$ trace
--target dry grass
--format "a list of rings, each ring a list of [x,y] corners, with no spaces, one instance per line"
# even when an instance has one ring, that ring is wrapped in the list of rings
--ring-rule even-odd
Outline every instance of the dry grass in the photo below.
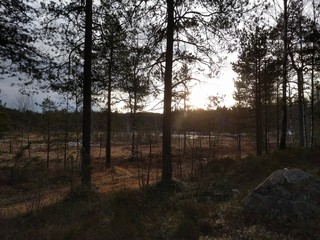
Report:
[[[17,153],[21,148],[21,140],[18,134],[11,139],[11,147],[8,139],[5,141],[0,141],[0,171],[5,173],[0,179],[0,214],[7,216],[14,216],[38,209],[55,203],[64,198],[70,190],[80,184],[80,154],[75,143],[68,146],[66,169],[64,169],[64,146],[63,142],[56,142],[53,137],[50,149],[50,163],[48,172],[43,169],[44,173],[34,172],[29,176],[22,176],[22,180],[17,180],[10,178],[9,168],[11,169],[18,168],[22,159],[26,159],[35,158],[42,160],[44,165],[46,164],[47,152],[45,137],[35,132],[30,135],[30,158],[28,147],[24,150],[21,159],[15,160]],[[93,185],[97,191],[102,193],[111,192],[127,189],[137,189],[159,181],[161,172],[161,139],[154,137],[151,147],[151,156],[149,142],[141,137],[138,147],[137,159],[133,162],[129,161],[130,155],[130,142],[122,139],[112,143],[112,166],[109,170],[105,168],[105,148],[97,143],[93,143],[91,148],[92,160],[92,179]],[[203,172],[204,165],[210,160],[225,157],[233,157],[237,155],[236,140],[231,137],[218,137],[212,140],[210,146],[207,138],[200,136],[196,138],[191,138],[187,139],[186,149],[184,154],[182,138],[173,138],[173,174],[176,179],[184,179],[198,172]],[[252,153],[252,147],[249,140],[244,140],[242,152],[242,157]],[[25,136],[22,142],[22,146],[29,145]]]
[[[267,157],[257,158],[248,158],[241,161],[230,158],[224,159],[213,159],[203,163],[203,172],[198,168],[191,177],[174,183],[170,188],[165,188],[161,185],[154,184],[146,188],[140,189],[137,170],[138,162],[131,162],[121,157],[114,160],[113,168],[107,170],[103,169],[104,164],[101,158],[94,159],[93,181],[98,191],[89,192],[85,189],[76,188],[63,200],[28,214],[9,219],[0,214],[0,239],[61,239],[106,239],[110,240],[131,239],[153,239],[157,240],[184,239],[219,239],[223,240],[236,239],[320,239],[320,233],[319,218],[308,220],[299,220],[284,222],[258,220],[242,214],[241,201],[245,195],[275,169],[286,167],[298,167],[308,172],[316,174],[320,166],[319,156],[320,152],[316,150],[301,149],[279,152]],[[155,154],[158,158],[154,158],[153,169],[156,170],[159,166],[160,156]],[[190,162],[186,161],[183,166],[186,172],[190,171]],[[65,184],[57,185],[58,189]],[[239,193],[232,192],[236,188]],[[156,171],[153,175],[157,176]],[[120,150],[119,154],[124,152]]]

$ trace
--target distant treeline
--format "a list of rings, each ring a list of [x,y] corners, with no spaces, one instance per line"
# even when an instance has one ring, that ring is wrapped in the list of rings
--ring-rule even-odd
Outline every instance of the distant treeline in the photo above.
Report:
[[[254,114],[254,110],[250,108],[233,108],[229,109],[225,108],[219,108],[215,110],[203,110],[203,109],[184,111],[174,111],[172,120],[173,127],[173,131],[204,132],[227,132],[232,133],[245,132],[247,133],[254,132],[255,127]],[[5,132],[18,131],[28,126],[30,132],[41,132],[46,128],[48,119],[50,119],[50,128],[54,131],[64,131],[68,122],[68,131],[76,131],[81,129],[82,112],[67,112],[64,110],[58,110],[42,113],[30,111],[20,111],[3,107],[0,110],[0,131],[2,136]],[[162,114],[158,113],[141,112],[136,114],[136,131],[162,131]],[[131,113],[125,113],[113,112],[111,117],[112,121],[112,131],[117,132],[130,132],[132,117]],[[92,131],[105,131],[107,122],[107,112],[102,111],[92,113]],[[268,122],[263,124],[268,124],[268,131],[276,131],[278,126],[277,119],[277,111],[276,106],[270,108]],[[296,105],[289,109],[290,115],[289,128],[290,132],[295,132],[297,128]]]
[[[203,132],[213,131],[226,132],[237,132],[241,126],[242,131],[253,131],[254,117],[254,112],[250,109],[242,109],[240,114],[246,116],[245,122],[239,116],[239,110],[235,109],[219,108],[216,110],[204,110],[174,111],[172,121],[174,131]],[[0,130],[3,136],[4,132],[18,131],[28,126],[30,132],[42,132],[47,126],[48,117],[51,123],[50,128],[54,131],[64,131],[67,123],[69,131],[76,131],[81,129],[82,112],[67,112],[64,110],[56,110],[49,112],[42,113],[30,111],[20,111],[3,107],[0,110],[1,125]],[[162,114],[158,113],[141,112],[136,114],[136,131],[162,131]],[[111,117],[112,121],[112,131],[117,132],[131,132],[131,127],[132,115],[128,113],[113,112]],[[92,113],[92,131],[99,131],[103,132],[106,128],[107,120],[107,112],[102,111]]]

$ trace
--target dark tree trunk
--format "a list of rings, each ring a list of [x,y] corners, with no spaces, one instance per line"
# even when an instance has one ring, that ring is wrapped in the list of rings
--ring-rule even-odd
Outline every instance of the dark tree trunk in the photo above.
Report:
[[[298,67],[296,63],[292,52],[290,52],[290,55],[293,68],[296,71],[297,75],[298,96],[298,117],[299,137],[299,146],[303,148],[306,144],[305,120],[304,107],[304,89],[303,70],[304,66],[302,57],[302,53],[300,51],[300,56],[302,64],[302,66]]]
[[[258,48],[258,27],[256,27],[256,37],[255,50],[257,55],[255,61],[255,111],[256,131],[256,155],[258,156],[262,155],[262,122],[261,97],[261,59],[260,54]]]
[[[92,0],[86,0],[85,13],[86,11],[85,24],[85,38],[84,61],[84,71],[83,94],[83,108],[82,131],[82,180],[82,185],[86,185],[91,186],[91,178],[90,155],[91,121],[91,69],[92,61],[91,57],[92,47]]]
[[[79,144],[80,146],[80,116],[78,108],[79,107],[78,105],[78,101],[76,96],[76,106],[75,110],[77,122],[76,135],[76,162],[79,163],[79,170],[80,168],[80,164],[81,162],[79,160],[80,153],[79,153],[80,148]]]
[[[184,126],[184,131],[183,136],[184,134],[183,141],[183,154],[185,157],[186,153],[187,139],[187,137],[186,126]],[[184,118],[186,117],[185,115],[187,110],[186,97],[186,92],[184,95]]]
[[[69,126],[68,111],[69,103],[68,99],[68,95],[67,94],[66,104],[67,102],[65,117],[65,129],[64,146],[64,170],[66,170],[67,164],[68,147],[68,142]]]
[[[261,119],[262,115],[261,106],[261,88],[260,69],[260,59],[257,59],[256,66],[256,74],[255,79],[256,77],[255,88],[255,104],[256,124],[256,152],[257,156],[263,155],[262,154],[262,124]]]
[[[310,105],[311,111],[311,115],[310,132],[310,146],[313,147],[314,145],[314,138],[315,126],[315,122],[314,113],[315,115],[314,106],[315,99],[314,92],[314,77],[315,59],[315,54],[314,45],[313,43],[312,61],[311,79],[311,101]]]
[[[47,172],[49,172],[49,168],[50,156],[50,114],[48,111],[47,115],[47,119],[48,117],[47,122]]]
[[[287,10],[287,0],[284,0],[284,33],[283,40],[284,44],[283,63],[283,77],[282,98],[282,115],[283,113],[282,120],[281,134],[280,141],[280,149],[282,150],[286,149],[286,143],[287,123],[287,93],[286,95],[287,87],[287,57],[288,53],[287,48],[288,43],[287,32],[288,15]]]
[[[110,60],[108,70],[108,90],[107,109],[107,120],[106,147],[106,168],[110,168],[111,166],[111,102],[112,82],[112,75],[113,55],[113,34],[110,39]]]
[[[305,145],[305,140],[304,121],[304,112],[303,89],[303,76],[302,69],[297,69],[298,79],[298,108],[299,114],[299,145],[300,147],[304,147]]]
[[[172,171],[171,148],[171,113],[172,91],[172,72],[173,54],[173,50],[174,18],[174,4],[173,0],[167,0],[167,14],[168,18],[167,27],[167,35],[166,58],[166,63],[164,83],[165,83],[164,96],[164,100],[163,123],[163,137],[162,158],[163,162],[162,169],[162,182],[166,184],[167,183],[171,182],[172,178]]]
[[[131,160],[135,160],[136,158],[137,151],[136,150],[135,138],[136,122],[137,103],[137,90],[135,85],[134,96],[134,100],[133,98],[134,103],[133,104],[133,108],[131,114],[131,148]]]
[[[265,153],[268,154],[269,152],[269,143],[268,139],[269,131],[269,122],[268,113],[269,115],[268,106],[268,98],[269,96],[267,92],[268,92],[267,87],[267,64],[265,61],[264,66],[264,102],[264,118],[265,132],[264,136],[265,140]]]
[[[31,157],[31,149],[30,134],[30,112],[28,109],[27,114],[27,133],[28,149],[28,156],[30,160]]]
[[[314,41],[313,39],[312,46],[312,53],[311,72],[311,101],[310,106],[311,110],[311,114],[310,133],[310,146],[313,147],[314,145],[314,134],[315,130],[314,107],[315,98],[314,93],[314,80],[315,60],[315,52],[316,50]],[[315,5],[315,1],[314,0],[312,1],[313,11],[313,34],[315,35],[316,26],[315,22],[316,24],[315,14],[316,16],[315,9],[316,9]]]
[[[279,151],[280,147],[280,108],[279,91],[279,84],[277,81],[277,88],[276,105],[276,111],[277,127],[277,148]]]

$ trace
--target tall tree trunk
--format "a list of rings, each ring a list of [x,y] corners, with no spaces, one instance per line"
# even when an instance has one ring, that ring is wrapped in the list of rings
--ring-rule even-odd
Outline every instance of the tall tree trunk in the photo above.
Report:
[[[256,155],[258,156],[262,155],[262,146],[261,139],[262,141],[261,134],[261,126],[260,117],[261,119],[260,110],[260,101],[261,101],[259,96],[260,91],[259,86],[260,86],[258,74],[258,64],[256,63],[255,89],[255,113],[256,131]]]
[[[312,45],[312,53],[311,72],[311,107],[310,105],[311,110],[311,114],[310,133],[310,146],[313,147],[314,145],[314,134],[315,130],[314,111],[314,79],[315,61],[315,45],[314,40],[313,38]],[[315,2],[314,0],[312,1],[313,11],[313,34],[315,35],[316,24],[315,23],[316,20],[315,15],[316,15],[315,12],[316,7],[315,6]]]
[[[65,129],[64,146],[64,170],[66,170],[67,163],[68,147],[68,142],[69,126],[68,111],[69,105],[68,94],[67,92],[66,101],[66,105],[65,122]]]
[[[135,85],[134,96],[134,100],[133,98],[134,104],[133,102],[132,116],[131,115],[132,120],[131,125],[131,135],[132,133],[131,140],[131,151],[132,157],[131,155],[131,160],[135,160],[136,158],[136,148],[135,139],[136,121],[137,103],[137,90]]]
[[[163,123],[163,135],[162,158],[162,182],[166,184],[167,183],[171,182],[172,178],[172,171],[171,148],[171,113],[172,91],[172,74],[173,54],[173,50],[174,18],[174,0],[167,0],[167,14],[168,18],[167,27],[166,60],[166,64],[164,81],[165,85],[164,94],[164,100]]]
[[[113,55],[113,35],[111,35],[110,48],[110,56],[109,54],[110,60],[108,68],[108,90],[107,109],[107,119],[106,146],[106,168],[110,168],[111,166],[111,102],[112,82],[112,75]]]
[[[82,185],[91,186],[91,181],[90,152],[91,126],[91,78],[92,56],[92,0],[86,0],[85,13],[86,13],[85,20],[85,38],[84,61],[84,71],[83,94],[83,107],[82,130]]]
[[[303,125],[299,127],[301,132],[300,135],[300,146],[302,147],[307,146],[307,133],[305,109],[304,90],[304,65],[303,52],[302,27],[302,6],[300,8],[301,14],[300,12],[299,23],[299,48],[300,46],[299,52],[299,56],[301,64],[298,71],[298,96],[299,98],[298,102],[299,106],[299,125]],[[301,4],[302,5],[302,1]]]
[[[256,130],[256,155],[258,156],[262,155],[262,128],[261,119],[262,115],[261,112],[261,78],[260,74],[261,70],[260,71],[261,65],[261,60],[260,56],[257,56],[255,62],[255,110]],[[255,50],[257,54],[259,54],[258,47],[258,42],[256,41],[255,46]],[[258,38],[258,27],[256,27],[256,39]]]
[[[76,134],[76,162],[79,163],[79,170],[80,168],[81,162],[79,161],[80,143],[80,116],[78,108],[79,108],[78,103],[78,98],[76,95],[76,101],[75,99],[76,106],[75,111],[77,123]]]
[[[47,172],[49,172],[49,168],[50,156],[50,112],[47,113],[47,119],[48,117],[47,122]]]
[[[304,109],[303,104],[304,106],[303,95],[303,73],[301,68],[297,69],[298,81],[298,109],[299,133],[299,145],[300,147],[304,147],[305,145],[305,140],[304,121]]]
[[[286,144],[287,124],[287,93],[286,95],[287,87],[287,61],[288,49],[287,51],[288,43],[288,38],[287,36],[288,32],[287,27],[288,21],[287,4],[287,0],[284,0],[284,28],[283,41],[284,45],[283,60],[283,76],[282,97],[282,125],[281,130],[280,145],[280,149],[282,150],[286,149]]]
[[[311,111],[311,115],[310,132],[310,146],[313,147],[314,145],[314,134],[315,130],[314,107],[314,77],[315,59],[315,55],[314,42],[313,44],[312,60],[311,73],[311,101],[310,105]]]
[[[296,71],[297,75],[298,97],[298,118],[299,138],[299,146],[303,148],[306,144],[305,118],[304,107],[304,87],[303,68],[304,68],[302,52],[302,47],[301,45],[300,54],[299,52],[300,58],[301,66],[298,66],[295,61],[292,51],[290,51],[290,56],[293,69]]]
[[[31,111],[27,110],[27,133],[28,149],[28,156],[30,160],[31,157],[31,149],[30,134],[30,112]]]
[[[280,147],[280,107],[279,90],[279,80],[277,80],[277,87],[276,104],[276,111],[277,127],[277,148],[279,151]]]
[[[315,100],[314,91],[314,77],[315,59],[315,51],[313,48],[312,58],[312,62],[311,79],[311,101],[310,105],[311,111],[311,115],[310,132],[310,146],[313,147],[314,145],[314,141],[315,123],[315,117],[314,104]]]
[[[24,136],[23,125],[24,120],[23,117],[24,113],[22,112],[21,112],[20,127],[20,149],[24,148],[23,147]]]
[[[265,153],[268,154],[269,152],[269,143],[268,139],[269,129],[269,120],[268,116],[269,112],[268,105],[267,80],[267,64],[265,61],[264,66],[264,101],[264,113],[265,137]]]

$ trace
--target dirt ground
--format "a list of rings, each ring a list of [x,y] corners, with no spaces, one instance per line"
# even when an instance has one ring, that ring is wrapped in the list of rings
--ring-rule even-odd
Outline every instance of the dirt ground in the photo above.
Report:
[[[42,180],[37,170],[32,170],[31,176],[24,176],[27,180],[16,180],[12,174],[15,169],[22,170],[22,176],[24,167],[33,163],[25,159],[39,159],[46,166],[48,149],[44,136],[34,133],[29,136],[30,149],[26,137],[21,140],[18,135],[14,138],[0,140],[0,216],[9,217],[35,210],[54,203],[66,197],[71,188],[80,184],[80,145],[73,141],[69,142],[65,157],[65,146],[62,141],[51,141],[49,159],[49,170],[45,173],[50,180],[50,184],[42,184]],[[137,141],[137,149],[135,161],[131,161],[131,150],[130,138],[124,139],[117,139],[112,142],[111,159],[111,168],[105,168],[105,148],[103,143],[93,142],[91,150],[92,168],[92,184],[98,192],[110,192],[125,189],[141,188],[147,185],[159,181],[161,177],[161,137],[155,136],[149,138],[141,136]],[[186,141],[181,135],[173,137],[172,144],[173,176],[178,179],[182,179],[202,170],[207,161],[224,157],[244,157],[253,153],[255,143],[249,138],[243,138],[241,144],[241,152],[238,146],[238,140],[233,136],[216,136],[209,139],[205,136],[192,134],[187,136]],[[23,166],[22,161],[28,162]],[[17,156],[20,150],[21,155]]]

